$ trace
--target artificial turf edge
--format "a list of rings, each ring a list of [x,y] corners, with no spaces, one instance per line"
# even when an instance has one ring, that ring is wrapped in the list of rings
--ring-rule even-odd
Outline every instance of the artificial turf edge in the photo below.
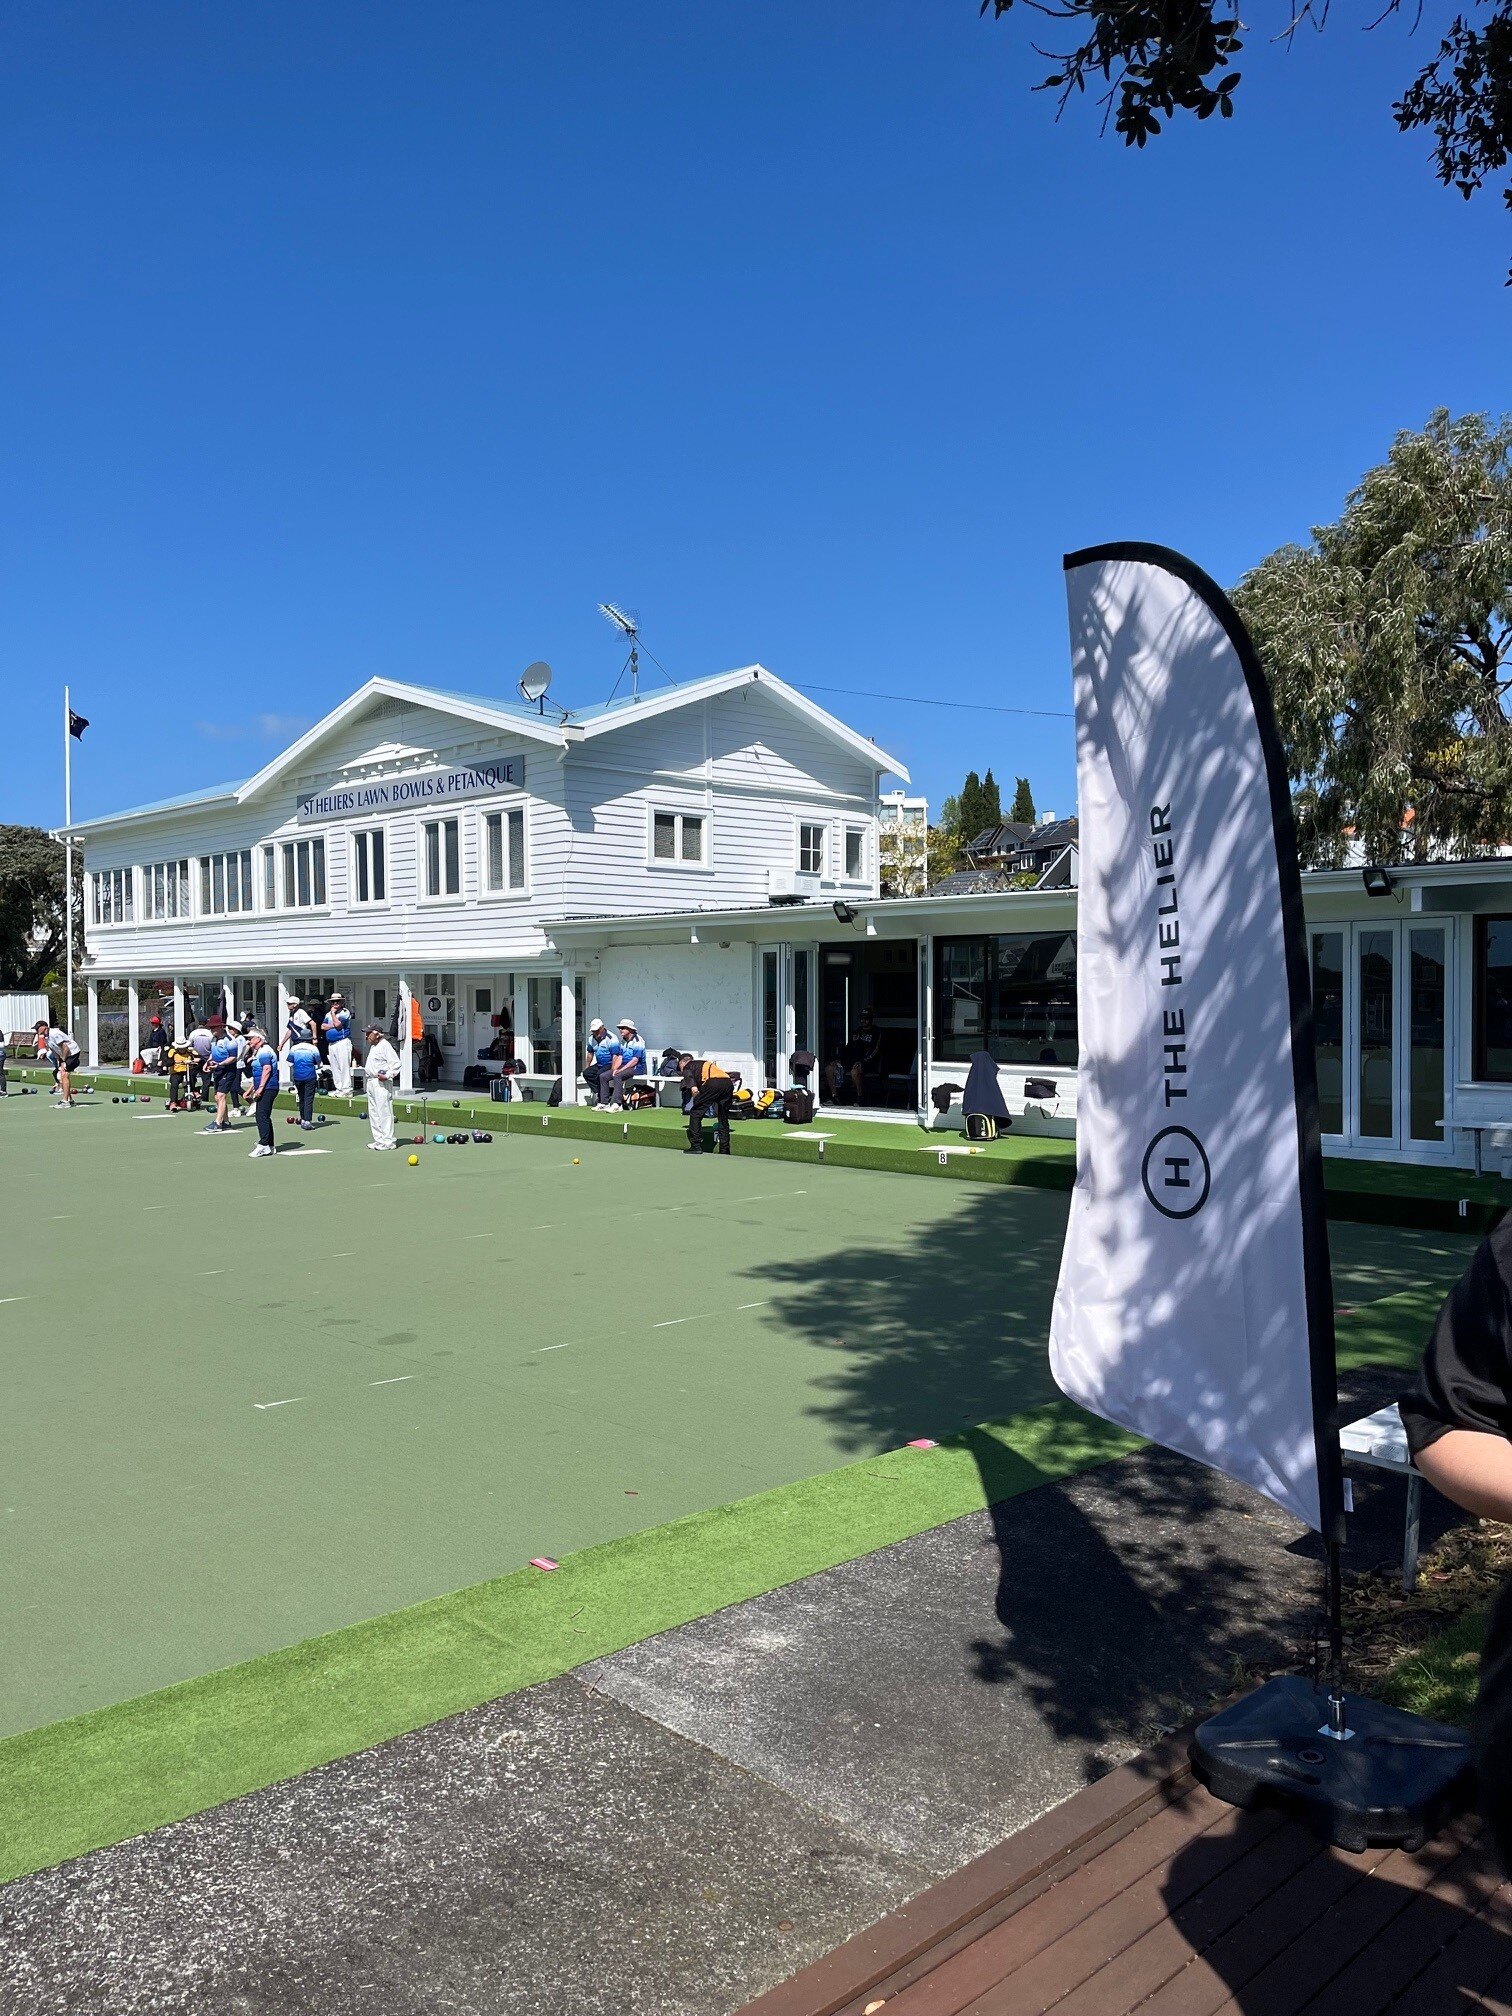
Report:
[[[0,1740],[0,1883],[179,1819],[581,1666],[660,1633],[1035,1488],[1107,1463],[1142,1446],[1139,1439],[1059,1400],[943,1439],[936,1448],[893,1451],[578,1552],[548,1573],[529,1567],[103,1708]],[[1407,1290],[1338,1314],[1339,1367],[1413,1367],[1440,1299],[1432,1290]]]
[[[566,1556],[551,1573],[529,1567],[0,1742],[0,1881],[6,1881],[182,1818],[582,1665],[667,1630],[1033,1488],[1107,1462],[1139,1446],[1138,1438],[1059,1401],[949,1437],[934,1448],[897,1450]]]

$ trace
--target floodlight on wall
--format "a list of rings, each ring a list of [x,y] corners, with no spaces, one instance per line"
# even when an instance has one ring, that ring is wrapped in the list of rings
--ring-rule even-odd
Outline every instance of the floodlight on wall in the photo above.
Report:
[[[850,925],[854,923],[856,918],[856,913],[850,905],[841,899],[837,899],[832,903],[833,911],[837,921],[843,925]]]
[[[1386,867],[1378,865],[1366,865],[1362,872],[1363,885],[1367,894],[1373,897],[1382,897],[1391,893],[1394,887],[1394,879]]]

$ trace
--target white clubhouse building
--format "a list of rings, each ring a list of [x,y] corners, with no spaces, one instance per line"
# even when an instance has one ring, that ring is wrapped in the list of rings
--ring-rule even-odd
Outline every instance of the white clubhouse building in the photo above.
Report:
[[[810,1050],[824,1063],[865,1052],[843,1094],[860,1112],[936,1121],[935,1093],[962,1082],[972,1051],[991,1049],[1011,1108],[1030,1131],[1070,1132],[1077,1100],[1075,888],[881,900],[877,841],[883,777],[909,780],[902,763],[758,665],[557,718],[518,704],[374,678],[248,780],[74,825],[85,858],[89,1061],[99,1062],[98,988],[113,981],[129,987],[129,1055],[140,1046],[146,1002],[171,998],[176,1023],[223,1008],[281,1031],[288,999],[343,993],[359,1021],[386,1024],[414,998],[452,1084],[504,1035],[524,1072],[554,1078],[580,1052],[588,1017],[633,1017],[653,1054],[672,1045],[719,1057],[754,1086],[787,1084],[792,1052]],[[1359,868],[1304,875],[1326,1145],[1337,1152],[1411,1161],[1494,1164],[1512,1144],[1512,859],[1396,868],[1370,892]],[[413,1083],[416,1046],[404,1041],[404,1074]]]

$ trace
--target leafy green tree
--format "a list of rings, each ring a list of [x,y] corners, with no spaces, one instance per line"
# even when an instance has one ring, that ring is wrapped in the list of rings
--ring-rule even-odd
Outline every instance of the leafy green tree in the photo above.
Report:
[[[1089,91],[1126,144],[1142,147],[1179,112],[1201,121],[1233,115],[1240,72],[1232,66],[1243,47],[1240,18],[1228,0],[1022,0],[1022,8],[1060,24],[1060,45],[1044,52],[1055,67],[1037,88],[1057,94],[1057,113]],[[1448,21],[1435,54],[1392,108],[1401,131],[1427,130],[1434,138],[1432,157],[1438,178],[1468,198],[1488,181],[1500,180],[1512,159],[1512,0],[1478,0],[1478,5]],[[1328,3],[1317,10],[1310,4],[1276,10],[1270,38],[1289,40],[1303,20],[1319,26],[1328,18]],[[1015,0],[981,0],[980,13],[1000,18],[1013,10]],[[1362,25],[1372,26],[1402,0],[1387,0],[1383,11],[1371,6]],[[1512,208],[1511,181],[1503,186],[1504,201]]]
[[[959,795],[960,830],[966,841],[973,839],[992,823],[987,814],[984,788],[978,773],[973,769],[968,773]]]
[[[990,766],[982,780],[983,805],[985,814],[983,826],[995,826],[1002,823],[1002,813],[999,789]]]
[[[1036,808],[1029,780],[1025,777],[1019,777],[1016,782],[1016,788],[1009,817],[1012,822],[1032,825],[1036,818]]]
[[[0,827],[0,987],[22,992],[41,991],[50,973],[63,966],[66,946],[65,879],[66,849],[40,828],[3,823]],[[75,944],[82,947],[82,863],[76,853],[73,891]]]
[[[1290,767],[1303,859],[1311,865],[1339,864],[1353,838],[1373,860],[1430,859],[1478,852],[1512,842],[1512,723],[1506,701],[1512,677],[1512,421],[1435,411],[1423,431],[1398,434],[1384,463],[1366,472],[1335,523],[1315,528],[1309,546],[1284,546],[1242,579],[1234,594],[1267,671]]]

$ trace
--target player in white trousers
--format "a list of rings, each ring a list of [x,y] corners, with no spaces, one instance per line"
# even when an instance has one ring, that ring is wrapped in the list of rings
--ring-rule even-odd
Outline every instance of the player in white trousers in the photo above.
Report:
[[[368,1147],[377,1150],[389,1150],[396,1146],[394,1119],[394,1090],[400,1075],[400,1058],[384,1032],[375,1023],[366,1029],[365,1087],[372,1138]]]
[[[352,1016],[340,993],[333,993],[321,1028],[327,1040],[327,1060],[332,1072],[334,1093],[345,1096],[352,1092]]]

